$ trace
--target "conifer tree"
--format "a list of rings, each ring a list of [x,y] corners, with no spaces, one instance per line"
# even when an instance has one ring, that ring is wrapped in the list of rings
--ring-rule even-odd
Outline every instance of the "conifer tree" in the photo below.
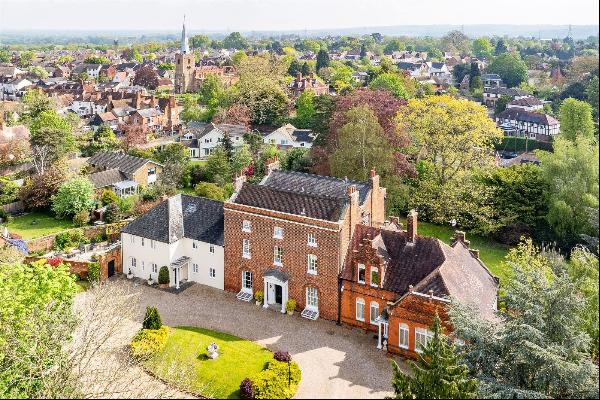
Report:
[[[459,357],[455,352],[454,346],[443,333],[440,319],[436,314],[433,324],[433,336],[422,349],[417,362],[410,362],[413,377],[403,374],[396,362],[392,363],[394,371],[393,385],[396,399],[447,399],[476,398],[478,391],[478,380],[468,378],[468,367],[460,363]]]

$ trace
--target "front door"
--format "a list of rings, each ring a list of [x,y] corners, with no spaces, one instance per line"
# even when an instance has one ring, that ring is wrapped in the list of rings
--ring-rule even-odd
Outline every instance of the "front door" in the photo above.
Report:
[[[275,285],[275,303],[280,304],[282,304],[282,287],[279,285]]]
[[[115,262],[116,261],[112,260],[108,262],[108,276],[109,278],[115,274]]]

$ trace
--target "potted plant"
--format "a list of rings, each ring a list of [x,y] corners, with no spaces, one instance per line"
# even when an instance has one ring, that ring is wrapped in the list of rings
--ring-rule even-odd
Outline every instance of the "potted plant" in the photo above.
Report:
[[[153,284],[152,274],[150,274],[147,282],[149,286],[152,286]]]
[[[257,291],[254,296],[254,297],[256,301],[256,305],[262,305],[262,304],[264,300],[264,293],[261,291]]]
[[[169,273],[168,267],[166,266],[162,266],[159,271],[158,280],[159,285],[161,288],[165,288],[169,287],[170,278]]]
[[[133,274],[131,270],[131,269],[128,270],[127,279],[133,279]]]
[[[294,299],[289,299],[286,304],[286,310],[288,315],[293,315],[294,312],[296,308],[297,303],[296,302]]]

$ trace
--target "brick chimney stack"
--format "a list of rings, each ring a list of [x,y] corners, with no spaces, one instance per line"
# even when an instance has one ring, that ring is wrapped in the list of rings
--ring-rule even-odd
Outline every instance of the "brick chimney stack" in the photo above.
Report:
[[[415,243],[417,234],[418,215],[417,211],[413,209],[414,210],[411,210],[407,216],[407,227],[408,241],[411,243]]]
[[[244,170],[244,169],[241,170],[235,174],[234,183],[233,181],[234,187],[234,192],[239,192],[239,191],[242,187],[244,182],[246,182],[246,174]]]

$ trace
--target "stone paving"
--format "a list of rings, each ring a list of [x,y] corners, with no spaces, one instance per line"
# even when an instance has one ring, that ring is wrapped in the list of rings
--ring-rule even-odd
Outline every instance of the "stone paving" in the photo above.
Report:
[[[391,360],[388,355],[376,349],[376,336],[372,333],[366,333],[324,320],[311,321],[300,317],[298,312],[291,316],[236,299],[234,294],[196,284],[176,295],[149,287],[139,282],[128,282],[142,290],[139,313],[141,322],[146,305],[155,306],[159,309],[163,323],[172,326],[196,326],[224,332],[257,342],[273,351],[281,350],[290,352],[302,370],[302,380],[295,398],[381,398],[392,395],[391,381],[392,375]]]

